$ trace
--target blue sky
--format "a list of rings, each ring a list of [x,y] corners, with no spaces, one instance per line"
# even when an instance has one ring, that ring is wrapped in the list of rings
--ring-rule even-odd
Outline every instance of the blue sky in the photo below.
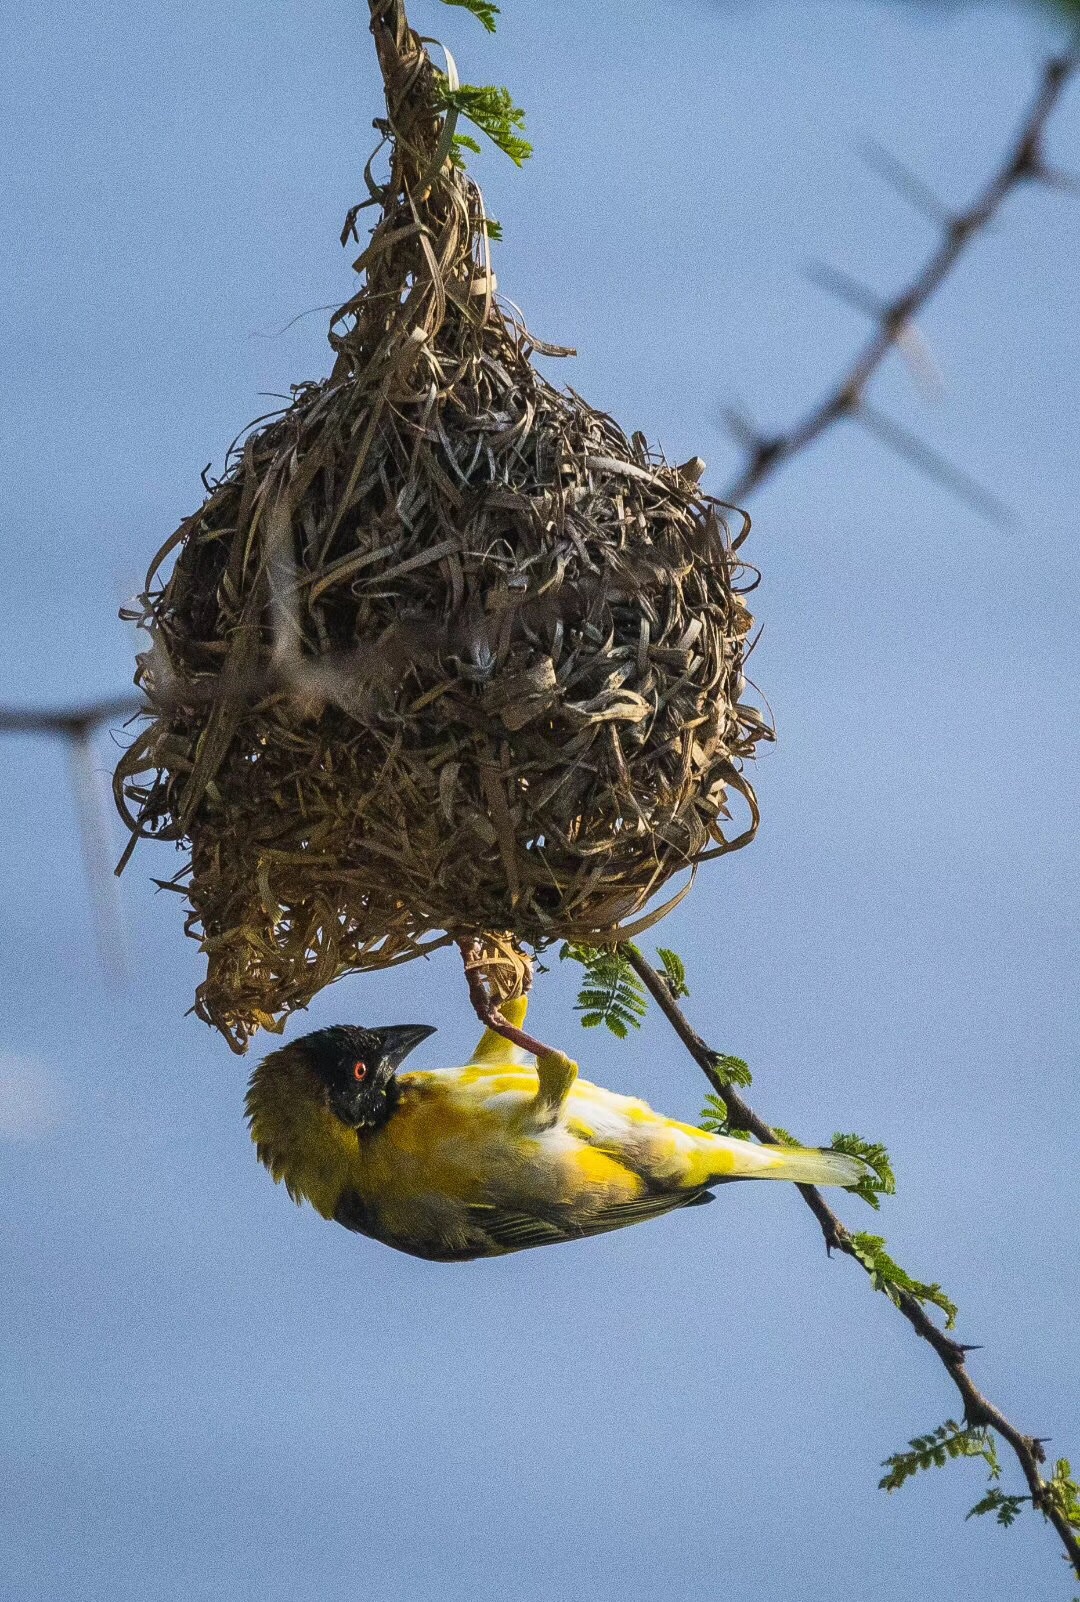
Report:
[[[564,1249],[449,1269],[401,1257],[294,1209],[254,1162],[239,1115],[248,1068],[186,1011],[199,968],[174,902],[148,882],[173,870],[168,847],[140,851],[120,888],[128,978],[110,985],[99,967],[64,751],[20,738],[0,753],[0,1254],[5,1292],[0,1310],[0,1597],[5,1602],[272,1602],[340,1594],[388,1602],[616,1599],[1050,1598],[1071,1593],[1055,1543],[1031,1514],[1010,1532],[962,1519],[984,1482],[967,1463],[888,1498],[875,1488],[881,1457],[957,1409],[941,1367],[849,1263],[827,1261],[811,1217],[782,1187],[733,1187],[712,1207]],[[993,527],[852,428],[839,429],[752,501],[762,637],[753,665],[780,731],[755,773],[765,820],[754,847],[711,868],[662,933],[687,959],[694,1019],[717,1046],[751,1060],[755,1106],[810,1141],[852,1128],[889,1143],[901,1181],[879,1224],[854,1200],[843,1211],[957,1299],[977,1378],[1014,1419],[1080,1459],[1076,947],[1080,902],[1077,603],[1080,587],[1076,200],[1035,190],[1016,197],[922,319],[946,388],[933,402],[893,363],[874,396],[1017,510],[1015,527]],[[130,682],[132,637],[115,617],[160,542],[199,498],[198,472],[275,393],[327,370],[324,312],[351,287],[336,233],[360,186],[379,94],[358,1],[101,3],[92,13],[16,0],[0,25],[2,327],[0,700],[48,703],[112,692]],[[873,137],[955,202],[966,201],[1012,135],[1052,36],[1046,23],[1018,9],[670,2],[662,14],[636,0],[508,0],[493,42],[462,12],[415,0],[414,22],[447,38],[467,78],[506,81],[527,106],[536,156],[521,174],[495,155],[477,166],[504,232],[499,279],[540,336],[580,348],[555,374],[681,459],[700,452],[719,490],[737,460],[721,412],[740,402],[766,426],[789,422],[836,373],[863,331],[859,316],[807,283],[805,263],[822,259],[887,292],[923,257],[932,232],[862,161]],[[535,1002],[542,1032],[576,1052],[587,1075],[694,1118],[704,1085],[656,1021],[626,1046],[577,1031],[570,975],[556,965]],[[431,1019],[441,1028],[416,1061],[459,1061],[476,1034],[453,960],[339,984],[297,1025]],[[1073,87],[1051,130],[1055,158],[1080,167],[1080,93]]]

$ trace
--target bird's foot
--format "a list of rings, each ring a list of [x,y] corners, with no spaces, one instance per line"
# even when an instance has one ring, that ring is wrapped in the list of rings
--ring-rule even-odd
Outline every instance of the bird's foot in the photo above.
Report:
[[[547,1048],[537,1054],[537,1067],[539,1083],[538,1102],[547,1114],[556,1115],[560,1111],[579,1072],[577,1063],[562,1051]]]

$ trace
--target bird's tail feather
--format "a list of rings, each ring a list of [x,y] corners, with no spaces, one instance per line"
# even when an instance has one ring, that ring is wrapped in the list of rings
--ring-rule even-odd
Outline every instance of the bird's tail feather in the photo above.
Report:
[[[868,1171],[861,1159],[840,1152],[776,1145],[763,1145],[716,1136],[714,1140],[724,1150],[715,1152],[716,1165],[712,1178],[717,1179],[757,1178],[786,1180],[798,1184],[850,1187],[858,1185]]]

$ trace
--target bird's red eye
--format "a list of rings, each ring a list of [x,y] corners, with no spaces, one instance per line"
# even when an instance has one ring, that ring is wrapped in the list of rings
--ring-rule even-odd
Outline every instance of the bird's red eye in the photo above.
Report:
[[[353,1077],[357,1082],[361,1082],[367,1077],[367,1066],[363,1061],[358,1061],[354,1064],[353,1071]]]

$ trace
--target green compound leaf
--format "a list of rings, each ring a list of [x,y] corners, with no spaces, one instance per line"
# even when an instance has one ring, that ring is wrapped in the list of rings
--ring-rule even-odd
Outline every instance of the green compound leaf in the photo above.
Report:
[[[879,1482],[879,1488],[890,1492],[898,1489],[917,1473],[935,1467],[942,1467],[951,1459],[979,1457],[987,1463],[991,1480],[997,1480],[1001,1471],[993,1434],[984,1426],[971,1426],[949,1419],[928,1434],[911,1438],[905,1451],[890,1455],[881,1465],[888,1471]]]
[[[699,1127],[710,1133],[727,1133],[728,1110],[726,1104],[718,1095],[709,1094],[699,1117]]]
[[[741,1140],[748,1140],[752,1138],[749,1132],[745,1130],[732,1128],[729,1121],[729,1113],[727,1105],[721,1096],[709,1093],[699,1118],[699,1127],[707,1132]]]
[[[852,1252],[868,1271],[873,1287],[884,1292],[895,1304],[900,1305],[901,1293],[906,1293],[922,1304],[931,1303],[946,1314],[946,1329],[952,1329],[955,1325],[958,1309],[938,1283],[927,1284],[914,1279],[887,1254],[885,1238],[863,1233],[855,1233],[848,1237]]]
[[[496,30],[496,18],[500,13],[500,8],[488,0],[443,0],[444,4],[464,9],[474,16],[488,32],[494,34]]]
[[[896,1182],[888,1152],[884,1145],[868,1141],[855,1134],[836,1133],[832,1138],[832,1149],[862,1159],[872,1171],[863,1178],[857,1186],[850,1187],[849,1193],[860,1197],[876,1210],[880,1208],[879,1196],[895,1194]]]
[[[899,1488],[917,1473],[960,1458],[980,1458],[986,1463],[990,1485],[986,1492],[967,1513],[966,1519],[992,1515],[1001,1526],[1008,1528],[1017,1520],[1025,1505],[1033,1502],[1032,1495],[1007,1493],[994,1484],[1000,1477],[1001,1469],[995,1437],[990,1427],[966,1425],[950,1419],[926,1435],[914,1437],[904,1451],[891,1455],[882,1465],[887,1471],[879,1483],[880,1487],[890,1492]],[[1068,1463],[1063,1459],[1056,1467],[1063,1470],[1062,1481],[1071,1480]],[[1043,1498],[1051,1499],[1050,1488],[1058,1478],[1056,1471],[1053,1479],[1044,1485]]]
[[[532,153],[532,146],[514,130],[524,129],[524,111],[515,105],[508,89],[501,86],[464,84],[452,90],[444,75],[436,74],[436,102],[439,110],[457,112],[482,132],[519,167]]]
[[[973,1517],[994,1513],[998,1523],[1007,1528],[1013,1524],[1022,1510],[1025,1503],[1031,1500],[1030,1496],[1007,1494],[994,1487],[972,1507],[965,1516],[967,1520]]]
[[[1053,1475],[1044,1485],[1042,1496],[1045,1503],[1062,1517],[1073,1529],[1080,1529],[1080,1486],[1073,1477],[1069,1460],[1062,1457],[1056,1461]]]
[[[657,954],[661,961],[663,974],[673,999],[677,1000],[690,995],[690,991],[686,983],[686,975],[684,963],[677,953],[668,948],[657,948]]]
[[[722,1084],[746,1087],[752,1083],[752,1074],[746,1062],[740,1058],[732,1055],[713,1053],[711,1061],[712,1072]]]
[[[640,1029],[640,1021],[647,1011],[647,999],[642,983],[630,965],[622,947],[598,948],[568,942],[560,948],[560,960],[570,959],[579,962],[585,969],[584,983],[578,994],[576,1008],[582,1015],[581,1022],[586,1029],[604,1025],[618,1039],[626,1039],[630,1029]]]

